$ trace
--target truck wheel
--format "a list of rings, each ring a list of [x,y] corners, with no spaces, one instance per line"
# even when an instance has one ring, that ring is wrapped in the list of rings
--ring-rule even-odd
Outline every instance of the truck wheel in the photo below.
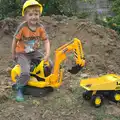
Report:
[[[103,99],[101,95],[93,95],[91,99],[91,101],[92,105],[93,105],[97,108],[101,106],[103,102]]]
[[[86,100],[90,100],[91,98],[92,92],[90,91],[87,91],[83,92],[83,98]]]
[[[117,102],[120,102],[120,93],[119,92],[115,92],[113,98],[114,96],[114,100]]]

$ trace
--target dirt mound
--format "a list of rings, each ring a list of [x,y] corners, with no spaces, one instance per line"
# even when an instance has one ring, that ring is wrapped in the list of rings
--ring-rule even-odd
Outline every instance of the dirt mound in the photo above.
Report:
[[[82,42],[85,56],[87,65],[86,64],[86,68],[90,73],[95,74],[104,74],[107,72],[113,72],[118,73],[120,72],[119,67],[120,62],[119,58],[119,47],[120,45],[118,37],[115,31],[112,30],[99,25],[94,24],[89,21],[81,20],[78,19],[73,17],[74,18],[66,18],[64,17],[60,19],[58,19],[59,17],[54,16],[51,18],[45,18],[48,20],[44,20],[44,22],[48,30],[48,31],[52,45],[53,50],[55,48],[56,48],[62,44],[63,44],[68,41],[69,41],[75,37],[79,38],[81,41]],[[49,21],[49,23],[47,22],[45,21]]]
[[[50,40],[51,44],[51,58],[53,59],[54,55],[54,51],[55,49],[76,37],[80,39],[83,45],[84,52],[86,61],[86,65],[82,73],[84,73],[92,75],[97,75],[101,74],[112,73],[111,72],[120,74],[120,68],[119,70],[120,60],[120,44],[117,33],[116,32],[108,28],[104,28],[103,26],[97,25],[89,21],[78,19],[75,17],[68,18],[65,16],[53,16],[49,17],[44,15],[41,19],[41,21],[44,25],[49,35]],[[10,53],[13,35],[18,25],[21,21],[21,19],[20,18],[12,19],[8,18],[8,19],[1,21],[0,22],[0,84],[1,86],[5,85],[8,86],[11,84],[9,80],[10,80],[10,77],[6,70],[8,66],[12,66],[11,57],[11,51]],[[70,100],[70,99],[74,101],[72,94],[68,99],[67,97],[66,99],[72,104]],[[55,100],[58,100],[59,98],[54,99],[50,98],[54,104]],[[49,117],[54,114],[49,110],[46,112],[50,112],[50,116]],[[25,108],[23,107],[25,106],[18,106],[18,108],[21,107],[20,110]],[[64,93],[60,93],[64,96],[65,91],[61,91]],[[75,114],[76,112],[76,107],[75,109],[73,107]],[[9,106],[9,109],[12,109],[12,106]],[[34,120],[33,115],[32,117],[31,115],[31,119]],[[5,117],[2,118],[0,115],[1,120],[5,118]],[[84,114],[79,114],[82,115],[84,119]],[[21,113],[23,115],[23,113],[19,111],[20,112],[19,117]],[[25,113],[24,115],[25,117],[27,113]],[[36,119],[40,117],[40,115],[36,118]],[[77,119],[73,117],[74,115],[72,117],[73,119]],[[67,110],[67,106],[65,106],[66,108],[65,109]],[[36,110],[34,113],[37,114]],[[9,115],[13,114],[15,115],[14,113],[9,114]],[[41,109],[41,114],[43,113]],[[16,120],[18,118],[15,116]],[[57,118],[53,116],[56,120]],[[54,113],[57,110],[55,109]],[[58,106],[60,107],[60,103]],[[9,103],[13,104],[12,102]],[[16,107],[14,110],[17,109]],[[46,115],[45,111],[43,110]],[[26,119],[29,118],[28,116]],[[41,101],[44,102],[44,100]],[[50,104],[49,107],[51,107]],[[59,92],[57,93],[60,94]],[[39,107],[38,110],[40,109]],[[12,115],[11,118],[12,120]]]
[[[41,19],[42,25],[43,23],[46,28],[48,35],[49,33],[49,37],[51,44],[51,57],[53,60],[55,49],[76,37],[80,39],[82,43],[84,51],[86,61],[86,65],[83,72],[88,74],[89,73],[92,75],[109,73],[113,72],[114,73],[120,73],[119,64],[120,66],[120,47],[120,43],[117,35],[116,32],[108,28],[104,28],[103,26],[97,25],[89,21],[78,19],[74,17],[69,18],[65,16],[54,16],[54,15],[50,17],[46,16],[42,17]],[[18,25],[19,25],[22,20],[21,18],[11,19],[13,18],[8,18],[0,22],[0,39],[1,37],[0,44],[0,73],[3,78],[6,74],[6,68],[12,64],[11,59],[11,51],[10,53],[13,35]]]
[[[107,72],[111,72],[120,73],[119,67],[120,63],[119,51],[120,47],[120,43],[117,35],[115,31],[112,30],[99,25],[94,24],[88,21],[84,20],[77,19],[76,17],[68,18],[64,16],[54,16],[50,17],[42,17],[41,20],[43,24],[44,24],[49,35],[49,37],[51,41],[52,50],[51,51],[51,55],[53,58],[53,51],[61,45],[71,40],[75,37],[79,38],[81,41],[83,45],[84,52],[87,63],[86,69],[90,72],[97,74],[103,74]],[[0,56],[4,56],[2,58],[2,62],[4,58],[6,60],[6,57],[10,57],[10,50],[12,40],[12,36],[16,29],[16,28],[21,20],[19,19],[11,19],[9,18],[5,20],[0,22],[0,39],[1,37],[0,46]],[[6,54],[9,55],[9,56],[6,56]],[[6,61],[6,64],[9,60],[9,58],[8,61]]]
[[[86,73],[95,74],[102,74],[114,72],[119,74],[120,72],[119,66],[120,64],[120,47],[120,43],[117,35],[116,32],[108,28],[104,28],[103,26],[97,25],[89,21],[78,19],[74,17],[69,18],[65,16],[54,16],[54,15],[50,17],[46,16],[42,17],[41,20],[42,24],[44,24],[49,35],[49,38],[51,42],[51,56],[52,60],[54,56],[54,53],[53,55],[55,49],[76,37],[80,39],[83,45],[84,52],[86,61],[86,66],[84,69]],[[1,37],[0,44],[0,72],[3,76],[3,73],[8,66],[11,66],[11,51],[10,53],[13,35],[18,25],[19,25],[22,20],[21,18],[11,19],[12,18],[8,18],[0,22],[0,39]]]

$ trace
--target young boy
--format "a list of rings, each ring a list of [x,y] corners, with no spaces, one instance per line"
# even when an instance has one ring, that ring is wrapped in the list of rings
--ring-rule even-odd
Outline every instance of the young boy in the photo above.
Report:
[[[30,63],[31,59],[35,58],[40,57],[40,53],[38,50],[38,49],[40,46],[40,41],[43,41],[44,45],[45,51],[44,61],[47,61],[49,57],[50,53],[50,43],[47,35],[43,26],[40,24],[39,23],[40,18],[39,18],[42,12],[42,5],[40,4],[35,0],[27,0],[24,4],[22,10],[22,16],[24,16],[25,21],[19,26],[14,36],[12,44],[12,58],[17,60],[18,64],[20,64],[21,68],[21,73],[18,79],[16,84],[18,89],[16,99],[18,101],[24,101],[23,92],[22,94],[22,89],[27,83],[30,78]]]

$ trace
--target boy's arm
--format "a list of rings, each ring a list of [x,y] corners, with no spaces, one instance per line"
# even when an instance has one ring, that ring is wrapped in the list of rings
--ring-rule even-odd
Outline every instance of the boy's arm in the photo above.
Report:
[[[16,53],[15,50],[17,42],[17,40],[15,39],[13,39],[12,44],[12,58],[14,61]]]
[[[44,60],[47,61],[50,55],[50,42],[48,38],[48,36],[46,32],[44,27],[41,25],[41,27],[40,31],[42,40],[43,40],[45,52]]]
[[[44,60],[47,61],[50,55],[50,43],[49,39],[45,39],[47,40],[44,40],[44,44],[45,52]]]
[[[23,33],[22,29],[25,23],[26,22],[24,22],[20,24],[17,29],[14,35],[14,37],[12,43],[12,59],[15,59],[16,55],[15,48],[16,50],[17,41],[21,39],[22,37],[22,31]]]

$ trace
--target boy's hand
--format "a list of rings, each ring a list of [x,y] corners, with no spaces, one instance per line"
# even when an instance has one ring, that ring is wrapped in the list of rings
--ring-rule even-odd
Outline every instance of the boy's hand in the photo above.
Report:
[[[15,54],[12,54],[12,58],[14,61],[15,57]]]
[[[40,44],[36,41],[33,47],[34,50],[38,49],[39,45]]]
[[[12,54],[12,58],[15,62],[16,60],[16,54]]]
[[[45,62],[48,61],[48,56],[44,56],[44,60]]]

